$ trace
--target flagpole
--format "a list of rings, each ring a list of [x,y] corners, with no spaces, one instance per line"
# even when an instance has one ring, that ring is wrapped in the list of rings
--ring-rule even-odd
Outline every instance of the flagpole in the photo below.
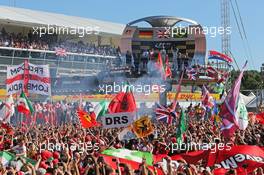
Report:
[[[57,121],[56,120],[58,119],[55,118],[56,114],[57,113],[52,111],[54,111],[54,106],[53,101],[54,103],[53,98],[51,92],[51,81],[50,70],[49,72],[50,68],[48,64],[47,66],[48,68],[48,72],[50,83],[50,93],[49,93],[51,105],[50,103],[51,107],[50,105],[50,116],[49,116],[51,119],[51,126],[55,125]]]
[[[21,126],[22,128],[23,115],[22,113],[18,112],[18,119]],[[18,99],[16,95],[16,100],[18,103]],[[22,90],[22,92],[23,92],[23,91]]]
[[[27,59],[25,59],[24,62],[24,78],[23,76],[24,80],[23,78],[24,84],[24,89],[25,95],[29,97],[29,95],[27,87],[29,80],[29,64]],[[21,117],[22,115],[21,123],[21,127],[22,125],[23,118],[26,118],[26,115],[22,114]]]
[[[24,88],[23,88],[26,95],[29,97],[29,95],[27,87],[29,80],[29,62],[26,58],[24,61],[24,75],[23,79],[24,83]]]
[[[15,104],[17,105],[17,93],[16,93],[16,98],[14,103],[14,107],[15,107]],[[17,116],[18,113],[17,114],[14,112],[14,115],[16,115],[16,122],[17,122],[17,118],[19,117]],[[16,103],[15,103],[16,102]]]
[[[177,91],[175,95],[175,97],[173,103],[173,111],[177,110],[176,109],[176,105],[179,94],[181,90],[181,85],[184,73],[184,71],[183,69],[181,76],[179,80]]]

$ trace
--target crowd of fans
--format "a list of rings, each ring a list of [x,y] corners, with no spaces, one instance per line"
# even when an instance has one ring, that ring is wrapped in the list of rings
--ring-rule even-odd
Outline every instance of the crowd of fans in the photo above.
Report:
[[[161,166],[158,163],[153,169],[149,168],[144,160],[139,166],[138,169],[134,169],[116,159],[117,170],[112,168],[103,158],[100,154],[105,148],[126,148],[132,150],[148,151],[154,155],[163,154],[169,155],[166,159],[169,166],[166,175],[210,175],[214,173],[214,167],[205,167],[204,160],[198,165],[189,164],[183,160],[179,160],[177,168],[170,166],[172,161],[170,157],[172,155],[181,153],[186,151],[181,151],[174,152],[165,145],[176,142],[176,128],[178,124],[178,118],[172,125],[157,121],[154,127],[156,132],[149,136],[141,139],[134,139],[127,141],[119,140],[117,136],[121,132],[122,128],[116,129],[104,129],[99,126],[87,129],[83,129],[78,120],[75,110],[79,107],[79,103],[72,103],[60,102],[54,103],[48,102],[46,103],[34,103],[35,112],[31,117],[21,116],[16,113],[11,122],[16,125],[11,132],[1,127],[0,130],[0,151],[8,151],[16,154],[16,159],[7,166],[0,165],[0,175],[7,175],[23,174],[38,175],[107,175],[115,174],[124,175],[134,175],[132,174],[146,175],[157,174],[157,167],[163,171]],[[209,116],[201,112],[202,109],[199,104],[193,107],[191,104],[185,111],[188,119],[188,129],[184,137],[184,142],[208,143],[217,142],[225,143],[227,142],[221,134],[219,127],[215,127]],[[250,123],[246,130],[237,132],[235,136],[229,141],[232,145],[253,145],[264,146],[264,130],[263,125],[255,124]],[[97,144],[97,149],[85,150],[77,148],[73,151],[69,146],[81,143],[91,143],[93,146]],[[54,148],[51,150],[46,147],[50,143],[57,145],[70,145],[62,149]],[[89,112],[93,111],[93,105],[88,102],[83,105],[83,109]],[[251,174],[258,175],[263,175],[263,168],[258,168]],[[35,160],[35,164],[30,163],[22,156]],[[237,174],[235,170],[231,169],[227,174]],[[187,151],[195,151],[195,147]],[[51,153],[52,159],[47,158]],[[178,110],[181,108],[178,104]],[[194,112],[194,114],[189,113]]]
[[[64,41],[61,39],[59,39],[57,34],[46,34],[40,37],[39,35],[34,33],[30,30],[27,36],[22,34],[23,33],[8,33],[3,27],[0,33],[0,46],[5,47],[10,47],[28,49],[49,50],[54,51],[58,48],[66,49],[64,50],[67,52],[80,53],[93,54],[97,54],[110,56],[114,56],[118,54],[118,49],[108,45],[102,46],[96,46],[95,44],[91,43],[85,43],[81,41],[78,42]]]

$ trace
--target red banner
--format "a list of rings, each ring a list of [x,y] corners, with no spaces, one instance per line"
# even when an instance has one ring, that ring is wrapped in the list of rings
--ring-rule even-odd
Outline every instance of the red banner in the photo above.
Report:
[[[261,148],[257,146],[244,145],[240,145],[238,146],[233,146],[229,151],[228,149],[215,151],[217,152],[215,153],[210,153],[209,157],[208,158],[208,162],[207,166],[209,166],[209,167],[214,165],[215,167],[228,170],[229,169],[235,169],[237,170],[237,174],[243,174],[252,172],[255,169],[259,167],[263,167],[264,165],[264,150]],[[219,172],[218,175],[220,175]]]
[[[192,164],[197,164],[200,160],[205,159],[207,159],[209,152],[210,151],[194,151],[192,152],[186,153],[174,155],[172,156],[171,157],[172,160],[185,160],[187,163]],[[165,154],[161,154],[159,155],[155,155],[155,158],[154,156],[155,163],[161,162],[164,160],[162,159],[168,156]]]
[[[207,151],[197,151],[181,154],[171,156],[171,160],[174,161],[181,160],[185,160],[189,164],[197,164],[201,160],[207,161],[207,166],[211,168],[214,167],[213,174],[216,175],[224,175],[231,169],[235,169],[239,175],[246,175],[254,170],[259,167],[264,167],[264,148],[256,146],[244,145],[239,146],[227,147],[223,150],[219,150],[214,153]],[[163,154],[161,155],[155,155],[154,157],[155,163],[160,163],[164,162],[164,158],[168,156]]]
[[[130,170],[135,170],[139,169],[141,163],[140,163],[133,161],[125,159],[119,158],[118,157],[120,163],[125,164],[129,167],[132,169]],[[99,155],[102,156],[104,160],[108,165],[114,169],[117,169],[116,160],[117,158],[115,157],[105,155],[101,154]],[[157,168],[156,170],[157,170],[158,175],[163,175],[163,174],[161,170]],[[154,167],[149,165],[147,166],[150,170],[154,171]],[[121,174],[123,174],[122,172]]]

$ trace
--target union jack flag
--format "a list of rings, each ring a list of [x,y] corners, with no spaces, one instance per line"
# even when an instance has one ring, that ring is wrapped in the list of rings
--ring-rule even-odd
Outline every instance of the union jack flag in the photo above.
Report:
[[[212,66],[208,66],[206,70],[208,77],[215,78],[219,77],[218,76],[218,71],[214,68]]]
[[[157,37],[160,38],[170,38],[170,31],[168,30],[158,30],[157,33]]]
[[[189,68],[185,70],[187,71],[186,72],[189,80],[196,80],[196,77],[197,73],[195,69],[193,68]]]
[[[222,72],[219,73],[220,75],[218,79],[218,83],[224,82],[228,79],[229,75],[229,72],[223,72],[221,73]]]
[[[173,120],[175,120],[175,119],[177,115],[175,111],[173,111],[169,108],[167,108],[159,104],[157,104],[156,113],[157,120],[160,121],[170,124],[172,124]]]
[[[67,56],[67,53],[65,49],[61,48],[56,48],[56,50],[55,51],[57,56]]]

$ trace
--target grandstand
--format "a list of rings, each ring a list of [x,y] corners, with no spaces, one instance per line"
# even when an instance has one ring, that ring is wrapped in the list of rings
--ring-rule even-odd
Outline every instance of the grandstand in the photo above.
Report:
[[[144,62],[144,58],[140,58],[146,50],[151,54],[151,49],[155,48],[153,56],[161,50],[155,43],[164,44],[162,50],[166,50],[169,56],[169,60],[172,65],[175,76],[167,82],[172,85],[169,89],[175,91],[180,73],[179,72],[184,66],[191,64],[205,64],[206,39],[203,34],[180,36],[182,37],[158,38],[156,34],[165,27],[175,27],[174,25],[182,21],[190,22],[190,26],[194,26],[201,27],[198,23],[187,19],[174,17],[162,16],[149,17],[140,19],[125,25],[97,20],[52,13],[12,7],[0,6],[0,89],[5,89],[6,69],[7,65],[17,65],[22,63],[26,57],[32,64],[48,64],[50,67],[53,95],[87,93],[99,93],[95,90],[98,84],[106,82],[110,84],[117,80],[113,78],[125,75],[132,84],[139,81],[135,78],[141,76],[148,71],[140,64]],[[150,21],[154,24],[147,28],[134,26],[139,21]],[[185,79],[182,84],[189,86],[182,89],[189,93],[194,81]],[[127,58],[127,52],[126,47],[134,55],[135,61],[134,68]],[[137,35],[147,30],[152,31],[151,38],[141,38]],[[194,85],[199,85],[204,82],[209,83],[214,83],[214,81],[201,79]],[[130,33],[130,38],[126,31],[131,28],[134,32]],[[84,35],[82,29],[87,29],[91,30]],[[150,81],[155,82],[155,75]],[[174,64],[175,59],[178,60],[176,66]],[[142,42],[140,47],[138,47],[138,42]],[[176,54],[173,53],[178,50]]]
[[[0,82],[1,88],[5,88],[6,68],[7,65],[16,65],[22,63],[24,58],[28,58],[31,63],[36,64],[49,64],[50,66],[52,78],[72,76],[94,76],[105,68],[114,64],[118,54],[118,44],[125,25],[114,23],[60,14],[37,11],[26,9],[3,6],[0,6]],[[57,49],[61,49],[63,53],[58,53]],[[45,27],[46,33],[41,35],[44,29]],[[56,34],[55,29],[59,29]],[[75,33],[71,32],[75,29]]]

